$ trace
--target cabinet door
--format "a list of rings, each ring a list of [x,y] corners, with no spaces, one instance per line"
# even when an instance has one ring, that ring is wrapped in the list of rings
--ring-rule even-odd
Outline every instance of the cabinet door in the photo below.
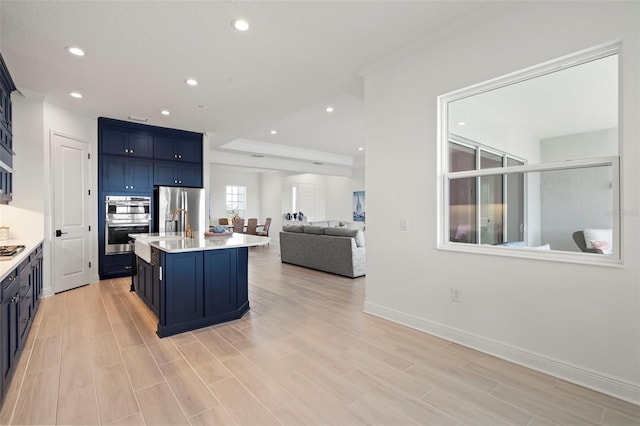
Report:
[[[177,186],[177,165],[172,162],[155,161],[154,168],[154,185],[171,186]]]
[[[227,249],[225,250],[212,250],[204,252],[204,312],[205,316],[209,316],[232,311],[236,309],[237,297],[236,274],[237,276],[237,258],[236,249]]]
[[[190,139],[184,138],[178,140],[177,143],[176,150],[179,160],[184,161],[194,162],[198,162],[198,163],[202,161],[202,141],[200,138],[196,139]]]
[[[141,158],[153,158],[153,151],[152,136],[144,132],[140,132],[130,131],[128,135],[128,141],[129,155]]]
[[[4,385],[8,386],[8,378],[15,367],[17,354],[19,349],[19,291],[18,280],[15,280],[13,284],[6,289],[0,310],[3,317],[2,344],[3,348],[2,361],[2,373],[4,380]]]
[[[176,143],[176,139],[164,136],[155,136],[153,144],[154,154],[154,158],[158,160],[173,160],[177,159],[177,154],[175,150]]]
[[[169,326],[199,319],[203,317],[203,252],[188,252],[187,253],[165,254],[163,263],[165,274],[164,290],[165,294],[165,325]]]
[[[130,276],[132,271],[132,257],[130,253],[124,254],[106,255],[101,257],[100,266],[100,278],[104,279],[125,276]]]
[[[105,154],[128,155],[129,151],[128,134],[126,130],[123,130],[108,128],[102,130],[102,137],[100,141],[100,151]]]
[[[248,247],[243,247],[237,249],[237,296],[237,308],[248,302]]]
[[[202,169],[200,164],[179,164],[178,169],[178,184],[182,186],[193,187],[202,187]]]
[[[102,167],[101,186],[104,191],[124,191],[126,186],[128,186],[127,177],[127,159],[119,157],[102,157]]]
[[[161,291],[160,270],[159,266],[152,266],[152,270],[151,272],[152,276],[151,281],[151,294],[150,298],[151,306],[152,311],[159,317]]]
[[[153,169],[151,161],[141,160],[129,160],[128,165],[129,181],[128,179],[129,190],[140,192],[141,191],[153,191]]]

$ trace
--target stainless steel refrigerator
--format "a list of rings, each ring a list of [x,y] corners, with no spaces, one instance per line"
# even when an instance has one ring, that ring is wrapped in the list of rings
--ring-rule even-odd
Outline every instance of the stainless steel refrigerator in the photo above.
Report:
[[[208,229],[205,222],[205,190],[200,188],[167,187],[159,186],[154,188],[154,230],[157,232],[185,232],[188,224],[195,235],[207,231]]]

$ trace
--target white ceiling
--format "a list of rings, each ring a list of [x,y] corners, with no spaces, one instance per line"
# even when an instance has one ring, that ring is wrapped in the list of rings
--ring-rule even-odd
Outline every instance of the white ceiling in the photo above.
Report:
[[[325,159],[363,156],[358,147],[363,146],[363,83],[358,70],[415,41],[479,11],[487,3],[476,1],[138,1],[21,1],[0,0],[0,49],[17,86],[24,91],[41,94],[58,103],[96,115],[126,120],[131,116],[147,118],[149,124],[209,133],[213,149],[237,141],[226,149],[248,157],[258,145],[284,152],[288,147]],[[239,17],[247,18],[252,28],[243,34],[231,28],[231,21]],[[66,46],[80,46],[88,54],[81,58],[68,55]],[[85,96],[79,101],[68,96],[70,91],[79,91]],[[199,81],[198,87],[189,87],[183,81],[193,77]],[[291,153],[282,157],[307,162]],[[159,115],[161,109],[171,110],[169,117]],[[329,115],[324,109],[330,104],[336,110]],[[268,133],[272,129],[279,131],[275,136]]]

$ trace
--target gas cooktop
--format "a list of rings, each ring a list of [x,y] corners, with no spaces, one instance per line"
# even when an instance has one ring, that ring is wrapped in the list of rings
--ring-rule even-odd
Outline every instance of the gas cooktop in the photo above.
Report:
[[[10,259],[17,254],[21,252],[25,249],[25,245],[0,245],[0,260],[6,260]]]

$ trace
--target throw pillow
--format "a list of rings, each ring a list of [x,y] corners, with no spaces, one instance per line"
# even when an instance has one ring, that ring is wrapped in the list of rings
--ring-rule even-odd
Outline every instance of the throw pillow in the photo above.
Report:
[[[551,250],[550,245],[549,243],[546,244],[538,246],[533,246],[528,248],[534,249],[546,251],[550,251]]]
[[[613,240],[612,235],[612,229],[584,229],[583,231],[585,242],[586,248],[594,248],[592,241],[605,241],[611,245]]]
[[[591,243],[594,248],[597,249],[601,250],[603,254],[612,254],[612,249],[611,245],[606,241],[602,241],[595,240],[591,241]]]
[[[365,241],[364,232],[360,230],[358,230],[355,237],[356,245],[359,247],[364,247],[365,245]]]

